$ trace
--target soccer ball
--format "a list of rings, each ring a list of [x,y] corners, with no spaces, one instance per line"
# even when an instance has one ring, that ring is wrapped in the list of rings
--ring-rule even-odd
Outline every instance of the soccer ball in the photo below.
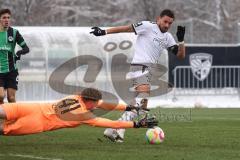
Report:
[[[147,130],[146,135],[146,139],[148,143],[153,144],[158,144],[162,143],[165,137],[163,130],[159,127],[153,127],[155,128],[151,128]]]

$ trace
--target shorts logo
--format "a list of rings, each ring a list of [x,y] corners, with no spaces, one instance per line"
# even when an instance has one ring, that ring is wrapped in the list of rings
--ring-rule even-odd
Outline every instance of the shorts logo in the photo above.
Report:
[[[204,81],[202,80],[206,79],[210,72],[212,64],[212,55],[205,53],[197,53],[190,55],[190,58],[189,58],[192,71],[193,74],[195,78],[196,78],[200,81]]]
[[[9,36],[8,39],[9,42],[12,42],[13,41],[13,37],[11,36]]]

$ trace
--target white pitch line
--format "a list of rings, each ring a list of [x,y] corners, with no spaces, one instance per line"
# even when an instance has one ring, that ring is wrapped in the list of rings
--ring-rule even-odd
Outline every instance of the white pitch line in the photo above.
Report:
[[[8,154],[9,156],[16,157],[20,157],[33,159],[46,160],[62,160],[64,159],[54,158],[49,158],[41,157],[30,155],[15,154],[14,154]]]

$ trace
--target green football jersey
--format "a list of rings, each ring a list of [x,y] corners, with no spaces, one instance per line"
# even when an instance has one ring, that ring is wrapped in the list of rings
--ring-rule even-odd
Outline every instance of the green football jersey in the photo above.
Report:
[[[9,27],[7,31],[4,31],[0,32],[0,73],[6,73],[17,69],[16,60],[15,50],[16,42],[19,46],[23,47],[26,44],[22,36],[19,32],[19,31],[13,28]]]

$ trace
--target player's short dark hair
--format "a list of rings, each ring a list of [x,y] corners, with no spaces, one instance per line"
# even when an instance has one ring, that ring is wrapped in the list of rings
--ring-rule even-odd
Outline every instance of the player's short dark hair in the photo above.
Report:
[[[165,9],[160,13],[160,17],[167,16],[172,18],[175,19],[175,16],[173,11],[169,9]]]
[[[81,93],[81,96],[84,101],[97,101],[101,99],[102,99],[102,95],[100,91],[96,89],[92,88],[88,88],[84,89]]]
[[[0,12],[0,16],[2,16],[2,15],[7,13],[11,15],[11,13],[10,9],[1,9]]]

